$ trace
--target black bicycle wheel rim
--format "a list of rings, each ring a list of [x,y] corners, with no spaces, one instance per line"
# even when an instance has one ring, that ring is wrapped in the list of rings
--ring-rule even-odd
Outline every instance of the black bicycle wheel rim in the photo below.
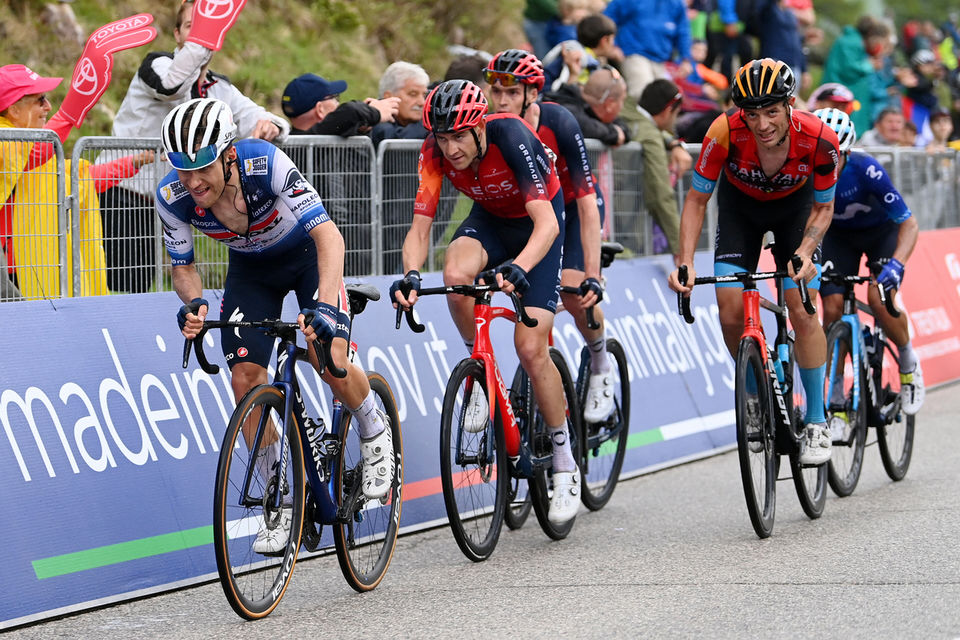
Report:
[[[827,464],[813,465],[802,465],[799,460],[802,447],[790,455],[791,474],[797,495],[804,513],[811,519],[817,519],[822,515],[825,504],[828,484],[828,473]],[[807,404],[806,394],[802,385],[798,367],[795,360],[792,342],[789,346],[788,366],[792,372],[793,387],[787,394],[787,403],[799,436],[805,437],[804,427]]]
[[[617,376],[615,383],[615,410],[605,422],[594,425],[589,424],[581,417],[584,433],[580,468],[583,488],[582,502],[589,509],[595,511],[604,507],[615,491],[627,449],[630,417],[630,387],[628,366],[625,353],[619,342],[611,338],[606,341],[606,351]],[[582,357],[589,357],[589,349],[584,348]],[[582,384],[581,394],[586,394],[586,384]]]
[[[507,506],[504,521],[508,528],[512,530],[517,530],[521,528],[528,518],[532,508],[528,484],[525,480],[514,474],[510,479],[510,484],[508,490]],[[525,428],[528,423],[526,412],[527,396],[529,392],[529,379],[519,364],[516,369],[510,389],[510,400],[520,431],[521,439],[526,443],[529,439],[528,432]]]
[[[772,400],[759,345],[754,339],[745,338],[740,341],[736,364],[735,397],[736,429],[738,448],[738,457],[745,500],[751,523],[757,536],[761,538],[770,537],[774,527],[776,496],[777,459],[773,434]],[[759,408],[758,419],[748,420],[747,406],[749,397],[755,397]]]
[[[828,482],[836,496],[845,497],[851,495],[857,486],[862,471],[867,427],[867,380],[864,370],[853,359],[851,327],[845,322],[839,321],[832,324],[827,334],[827,354],[824,398],[827,398],[827,420],[830,425],[836,411],[842,411],[846,417],[847,427],[842,437],[834,436],[831,457],[828,463]],[[844,375],[842,404],[831,402],[833,375]],[[853,410],[854,400],[853,374],[859,376],[859,392],[857,400],[857,410]]]
[[[281,421],[284,399],[280,391],[270,385],[261,385],[248,392],[237,405],[225,433],[220,452],[214,495],[214,549],[221,585],[228,601],[236,613],[245,619],[256,619],[264,617],[273,611],[286,591],[296,562],[300,542],[304,509],[304,474],[300,434],[292,418]],[[255,422],[263,407],[268,409],[274,424],[283,424],[286,429],[286,480],[292,504],[292,517],[290,535],[281,556],[267,557],[253,552],[253,542],[266,520],[275,521],[277,513],[264,509],[262,500],[257,504],[241,504],[240,498],[246,479],[249,462],[248,450],[242,434],[242,427],[249,418]],[[248,496],[262,498],[269,489],[255,469],[252,474]],[[274,480],[273,487],[283,484]]]
[[[487,559],[495,548],[503,525],[509,479],[502,429],[492,428],[476,433],[470,433],[461,428],[466,396],[465,389],[469,381],[486,389],[483,363],[466,358],[458,364],[451,375],[446,388],[441,418],[440,451],[441,479],[445,507],[451,529],[458,545],[466,557],[477,562]],[[458,461],[458,441],[460,453]]]
[[[877,429],[879,449],[885,471],[892,480],[899,481],[905,477],[911,461],[915,431],[915,416],[908,416],[901,409],[884,424],[878,424]],[[882,389],[881,393],[892,399],[898,394],[900,389],[899,376],[899,363],[897,355],[890,344],[884,340],[883,345],[886,361],[886,365],[881,373],[878,389]]]
[[[552,469],[542,469],[534,474],[529,483],[533,509],[541,528],[548,537],[555,540],[564,539],[572,529],[576,518],[561,524],[555,524],[549,521],[549,510],[552,493]],[[571,448],[575,460],[580,460],[582,455],[580,448],[582,429],[580,421],[580,412],[573,380],[562,354],[556,348],[550,348],[550,357],[559,371],[566,404],[566,416]],[[537,399],[531,390],[534,406],[534,435],[532,440],[535,444],[534,450],[539,455],[545,455],[552,451],[552,445],[546,433],[546,426],[536,406]]]
[[[362,472],[362,460],[359,435],[348,412],[344,412],[341,430],[341,449],[335,477],[335,489],[346,519],[332,526],[338,559],[344,577],[350,586],[358,592],[370,591],[379,585],[386,573],[394,554],[399,530],[402,507],[403,465],[403,449],[402,432],[395,401],[391,388],[384,378],[376,373],[368,372],[367,377],[376,398],[377,408],[388,417],[393,442],[395,467],[390,489],[385,501],[364,499],[361,491],[356,501],[349,498],[358,493]]]

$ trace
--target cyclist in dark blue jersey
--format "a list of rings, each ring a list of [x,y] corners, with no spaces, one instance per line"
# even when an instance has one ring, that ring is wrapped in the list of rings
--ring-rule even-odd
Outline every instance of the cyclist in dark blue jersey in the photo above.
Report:
[[[330,342],[334,364],[349,371],[345,379],[334,378],[328,371],[321,377],[356,418],[364,461],[362,491],[370,500],[385,496],[390,487],[394,463],[391,429],[386,427],[387,417],[375,408],[375,397],[362,370],[348,361],[346,338],[348,334],[347,302],[342,279],[344,251],[343,237],[329,217],[316,191],[283,152],[267,142],[252,139],[235,142],[236,128],[229,107],[222,101],[202,97],[177,106],[164,120],[161,135],[167,158],[174,168],[161,182],[156,192],[156,209],[163,225],[163,239],[172,262],[172,278],[175,291],[184,303],[176,317],[184,337],[193,339],[201,329],[210,305],[203,297],[203,283],[194,261],[192,227],[229,247],[229,263],[220,312],[221,317],[254,321],[280,317],[283,299],[292,289],[303,312],[297,317],[307,341]],[[267,368],[275,340],[257,329],[239,329],[221,333],[222,351],[231,371],[231,383],[237,401],[253,387],[268,382]],[[273,553],[285,546],[291,516],[285,509],[283,527],[261,530],[253,549],[261,553]],[[257,469],[266,478],[280,455],[276,434],[267,434],[257,459]],[[319,366],[312,348],[308,353],[313,366]],[[254,435],[244,427],[244,436],[248,443]],[[305,314],[311,314],[314,321],[305,325]]]
[[[565,205],[565,224],[561,284],[580,288],[579,296],[562,292],[564,307],[573,315],[577,327],[591,351],[591,369],[583,415],[589,423],[601,422],[614,410],[613,371],[606,353],[602,310],[596,306],[594,314],[601,327],[592,330],[587,326],[586,309],[602,300],[603,291],[600,281],[600,243],[604,209],[591,169],[581,128],[571,112],[556,103],[538,101],[545,81],[542,62],[531,53],[517,49],[509,49],[499,53],[488,63],[485,72],[493,105],[498,113],[511,113],[524,119],[531,125],[546,147],[553,153]]]
[[[850,149],[856,140],[855,126],[847,114],[840,109],[818,109],[815,114],[837,133],[841,153],[833,219],[822,243],[824,266],[842,274],[858,274],[863,257],[883,265],[876,282],[886,289],[900,289],[904,274],[904,266],[915,248],[918,237],[918,223],[881,164],[868,154]],[[925,396],[922,368],[910,340],[907,314],[903,312],[896,319],[887,312],[875,289],[869,288],[868,301],[877,320],[899,349],[902,406],[905,413],[912,416],[918,412]],[[821,287],[825,328],[840,318],[842,313],[842,288],[839,284],[827,283]],[[843,391],[834,389],[830,394],[835,397]]]

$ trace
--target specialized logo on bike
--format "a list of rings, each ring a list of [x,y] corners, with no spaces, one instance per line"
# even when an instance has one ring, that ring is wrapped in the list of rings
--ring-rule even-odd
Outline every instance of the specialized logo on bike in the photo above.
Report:
[[[96,69],[90,59],[85,56],[78,63],[75,70],[72,81],[72,86],[73,90],[82,95],[92,95],[96,93],[99,87],[99,83]]]
[[[309,191],[309,184],[296,169],[291,169],[287,174],[284,185],[281,190],[284,192],[290,192],[290,197],[298,197]]]
[[[198,14],[206,18],[214,20],[221,19],[231,14],[234,10],[234,4],[233,0],[198,0],[196,7]]]

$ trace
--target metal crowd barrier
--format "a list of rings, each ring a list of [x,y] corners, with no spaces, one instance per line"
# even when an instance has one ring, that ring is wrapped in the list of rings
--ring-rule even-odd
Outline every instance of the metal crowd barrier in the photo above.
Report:
[[[170,168],[162,157],[159,139],[126,139],[110,137],[79,138],[68,161],[54,133],[40,130],[0,129],[0,185],[15,193],[16,205],[7,208],[10,220],[3,243],[14,264],[0,267],[7,277],[0,278],[0,301],[172,290],[169,264],[154,209],[155,187]],[[401,272],[401,245],[410,223],[418,182],[419,140],[386,140],[376,150],[368,137],[292,136],[281,146],[320,193],[328,210],[343,234],[346,246],[345,273],[349,278]],[[631,255],[653,255],[659,241],[644,203],[642,147],[636,142],[612,149],[593,139],[586,146],[606,202],[605,238],[621,242]],[[960,188],[955,151],[931,155],[920,149],[880,147],[866,149],[884,165],[924,229],[960,226]],[[425,270],[442,269],[444,252],[461,220],[468,214],[471,202],[444,181]],[[195,230],[194,237],[197,266],[206,288],[222,288],[228,260],[226,247]],[[25,155],[35,141],[53,144],[53,154],[47,163],[24,174]],[[147,151],[155,155],[134,173],[129,167],[119,174],[99,171],[95,179],[90,167],[120,163]],[[711,199],[698,249],[711,249],[716,226],[716,198]],[[681,207],[693,174],[679,176],[674,187]],[[700,145],[688,145],[691,155],[696,159]]]

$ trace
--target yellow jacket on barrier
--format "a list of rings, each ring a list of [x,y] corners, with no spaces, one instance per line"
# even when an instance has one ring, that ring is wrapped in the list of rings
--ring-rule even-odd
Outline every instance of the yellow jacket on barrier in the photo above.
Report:
[[[20,289],[25,299],[40,299],[60,297],[60,264],[57,195],[57,170],[55,157],[41,166],[22,173],[30,143],[4,143],[0,155],[0,194],[8,197],[14,182],[16,186],[12,225],[13,260],[15,264]],[[78,209],[80,224],[81,296],[109,294],[106,282],[106,267],[99,202],[89,170],[89,162],[81,159],[79,172],[80,186]],[[72,275],[71,222],[69,216],[64,231],[67,236],[67,295],[74,296]],[[71,161],[65,161],[66,193],[70,194]],[[0,116],[0,127],[11,127],[10,122]]]

